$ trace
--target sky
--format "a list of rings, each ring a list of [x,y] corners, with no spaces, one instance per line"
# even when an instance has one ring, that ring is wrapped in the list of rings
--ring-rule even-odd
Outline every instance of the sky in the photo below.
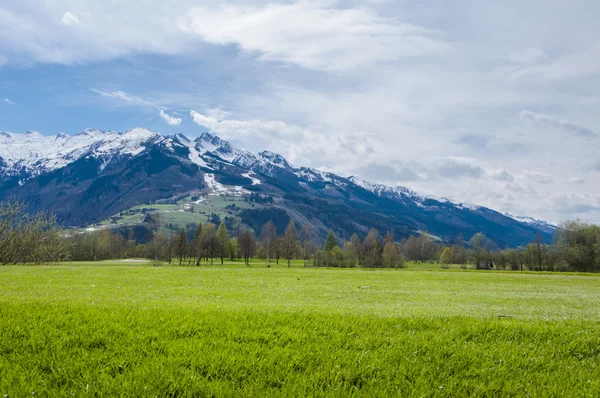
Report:
[[[0,3],[0,130],[15,132],[35,130],[48,135],[64,132],[72,134],[88,128],[122,131],[141,126],[165,134],[183,133],[191,138],[209,130],[243,148],[255,151],[270,149],[283,155],[292,163],[395,186],[406,186],[418,192],[486,206],[502,212],[533,217],[557,223],[576,218],[600,224],[600,23],[600,2],[593,0],[543,0],[488,2],[477,0],[358,0],[282,1],[234,0],[229,2],[181,0],[6,0]]]

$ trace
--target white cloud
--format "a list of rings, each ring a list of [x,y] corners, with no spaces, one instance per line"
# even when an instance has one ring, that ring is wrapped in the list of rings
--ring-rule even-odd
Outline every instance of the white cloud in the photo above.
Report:
[[[222,136],[227,139],[243,140],[247,142],[256,142],[256,140],[266,141],[274,139],[283,138],[287,140],[296,140],[310,133],[308,131],[298,126],[292,125],[279,121],[243,120],[227,119],[221,120],[214,116],[208,116],[193,110],[189,113],[195,123],[208,129],[213,132]]]
[[[132,54],[148,53],[159,54],[174,54],[183,53],[189,41],[176,26],[174,21],[177,16],[172,14],[179,7],[162,5],[157,2],[136,0],[124,2],[100,2],[88,0],[82,0],[75,3],[67,0],[58,0],[50,2],[40,2],[36,0],[21,0],[17,2],[4,2],[0,7],[0,19],[2,23],[0,30],[0,57],[5,57],[10,64],[27,65],[38,63],[53,63],[71,65],[112,59]],[[70,11],[57,13],[57,10],[73,7]],[[140,9],[153,11],[140,13]],[[73,31],[74,27],[78,28],[75,35]]]
[[[90,88],[90,92],[91,91],[103,97],[112,99],[116,100],[116,103],[122,103],[130,105],[143,106],[158,108],[158,106],[153,102],[125,92],[118,90],[113,91],[109,90]]]
[[[450,47],[436,38],[436,34],[420,26],[401,22],[397,19],[384,18],[367,8],[337,8],[336,1],[298,1],[290,4],[271,3],[261,7],[226,5],[217,9],[197,8],[189,12],[187,17],[180,20],[179,25],[182,30],[199,35],[206,42],[217,44],[236,44],[245,52],[258,52],[263,60],[284,62],[311,69],[338,71],[347,70],[381,61],[393,60],[404,57],[412,57],[443,54]]]
[[[569,180],[570,183],[575,184],[581,184],[585,183],[585,180],[583,178],[579,177],[570,177]]]
[[[162,119],[169,124],[173,126],[178,126],[182,123],[182,118],[179,118],[171,116],[166,113],[161,109],[160,111],[159,109],[159,114]]]
[[[529,122],[541,128],[551,128],[561,130],[567,133],[589,138],[590,137],[596,137],[596,134],[591,130],[577,125],[567,120],[560,119],[552,116],[532,112],[527,110],[521,112],[520,115],[521,120],[525,122]]]
[[[95,88],[105,107],[129,107],[128,112],[114,112],[115,124],[172,109],[199,109],[194,121],[251,150],[276,150],[296,164],[322,168],[344,175],[354,174],[380,182],[402,184],[421,192],[484,205],[511,213],[559,221],[573,216],[556,208],[558,194],[566,208],[581,209],[600,194],[600,166],[597,149],[600,120],[600,48],[598,44],[600,3],[592,0],[580,0],[576,6],[566,1],[528,1],[478,2],[470,0],[383,1],[230,0],[227,6],[217,0],[179,0],[172,2],[141,0],[101,2],[94,0],[55,0],[51,1],[19,0],[0,4],[0,64],[25,65],[33,71],[38,63],[65,63],[81,83]],[[77,65],[123,57],[123,61],[101,64],[101,70]],[[78,25],[65,25],[66,10],[79,20]],[[600,212],[585,212],[586,219],[600,222]],[[50,103],[49,91],[40,88],[42,103]],[[182,123],[182,133],[197,133]]]
[[[505,169],[500,169],[492,172],[492,176],[495,180],[502,181],[510,183],[514,181],[514,178],[512,174]]]
[[[16,103],[11,100],[7,98],[4,99],[4,100],[7,104],[12,105],[16,105]]]
[[[64,25],[71,26],[79,25],[80,21],[78,17],[69,12],[65,12],[61,20],[61,21]]]

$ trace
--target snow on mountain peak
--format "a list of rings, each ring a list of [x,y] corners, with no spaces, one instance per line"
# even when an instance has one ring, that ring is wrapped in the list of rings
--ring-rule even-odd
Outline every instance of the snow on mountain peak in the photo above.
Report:
[[[259,157],[270,164],[281,168],[288,169],[292,168],[291,166],[284,157],[276,153],[271,151],[266,150],[259,153]]]
[[[199,152],[204,153],[210,152],[231,163],[241,151],[233,147],[229,142],[222,139],[215,135],[206,132],[203,133],[195,140],[196,144],[196,148]]]
[[[8,133],[0,135],[0,156],[4,161],[6,174],[13,175],[24,173],[34,176],[63,167],[84,156],[107,156],[111,158],[115,156],[128,155],[134,156],[142,152],[146,145],[159,141],[163,136],[145,129],[138,128],[122,133],[110,131],[106,132],[94,129],[87,129],[80,133],[71,136],[60,132],[55,136],[44,136],[39,133],[30,131],[21,134],[15,133]]]

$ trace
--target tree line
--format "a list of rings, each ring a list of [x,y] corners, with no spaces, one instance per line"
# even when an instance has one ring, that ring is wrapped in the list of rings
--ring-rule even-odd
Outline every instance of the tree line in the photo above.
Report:
[[[374,227],[361,239],[356,233],[347,241],[340,240],[331,231],[322,246],[308,225],[297,225],[293,219],[281,233],[272,221],[265,223],[258,234],[240,221],[228,224],[234,229],[229,231],[226,222],[191,224],[178,230],[170,230],[166,233],[155,232],[147,244],[137,244],[132,229],[126,232],[107,229],[79,234],[63,234],[54,216],[45,212],[28,214],[24,203],[10,200],[0,204],[0,264],[44,263],[62,261],[95,261],[135,257],[150,259],[157,264],[166,263],[184,265],[223,264],[225,259],[234,260],[242,259],[248,265],[252,257],[262,259],[266,267],[283,262],[290,268],[292,260],[301,260],[304,266],[329,267],[402,268],[407,262],[438,263],[446,269],[452,264],[466,268],[512,270],[600,272],[600,226],[579,221],[565,222],[556,230],[552,245],[544,242],[543,235],[539,232],[530,243],[521,247],[500,249],[497,244],[482,233],[477,233],[467,241],[460,235],[452,242],[442,242],[424,233],[397,240],[390,230],[384,236]]]

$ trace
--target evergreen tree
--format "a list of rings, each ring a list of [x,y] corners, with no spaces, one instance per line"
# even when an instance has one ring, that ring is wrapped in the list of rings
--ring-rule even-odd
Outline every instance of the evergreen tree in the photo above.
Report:
[[[330,231],[327,237],[325,242],[324,249],[326,251],[332,251],[334,247],[339,247],[338,241],[337,240],[334,235],[333,231]]]

